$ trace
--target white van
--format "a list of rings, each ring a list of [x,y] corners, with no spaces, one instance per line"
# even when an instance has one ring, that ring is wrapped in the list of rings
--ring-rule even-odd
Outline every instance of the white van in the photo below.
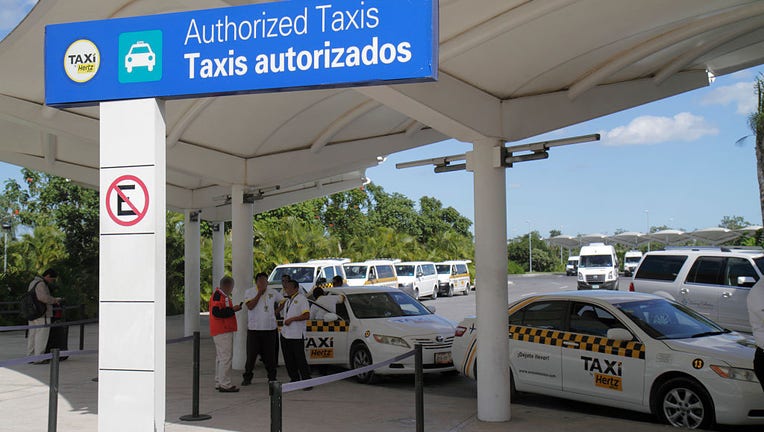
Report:
[[[444,294],[449,297],[456,293],[461,293],[468,296],[471,289],[471,280],[467,264],[472,261],[466,260],[451,260],[442,262],[436,264],[438,274],[440,294]]]
[[[566,266],[566,275],[569,276],[574,276],[577,274],[580,257],[578,256],[569,256]]]
[[[341,276],[346,280],[343,264],[347,263],[351,260],[345,258],[310,260],[304,263],[294,263],[279,265],[272,271],[268,279],[268,287],[281,291],[282,287],[281,282],[282,276],[286,275],[300,284],[301,291],[306,294],[311,292],[316,283],[320,279],[325,279],[327,283],[331,283],[332,278],[337,275]]]
[[[369,260],[364,262],[348,263],[344,264],[344,269],[348,286],[361,286],[366,285],[385,286],[398,288],[398,280],[394,265],[401,261],[387,260]]]
[[[618,290],[619,282],[619,267],[617,255],[614,247],[603,243],[593,243],[589,245],[582,247],[579,254],[578,281],[577,286],[579,290],[601,289],[612,290]]]
[[[427,296],[435,299],[438,295],[438,290],[439,280],[434,262],[421,262],[402,262],[395,265],[395,268],[398,279],[398,286],[413,297],[417,299]]]
[[[633,275],[641,260],[644,254],[641,251],[633,250],[625,252],[624,261],[624,268],[623,266],[624,276],[628,277]]]

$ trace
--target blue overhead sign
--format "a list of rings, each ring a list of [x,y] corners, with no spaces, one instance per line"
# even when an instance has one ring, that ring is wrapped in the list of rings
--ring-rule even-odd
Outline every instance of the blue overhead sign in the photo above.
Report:
[[[437,79],[438,0],[342,0],[338,1],[294,0],[215,9],[74,23],[47,25],[45,37],[45,103],[52,106],[89,105],[104,101],[144,98],[179,98],[330,87],[429,81]]]

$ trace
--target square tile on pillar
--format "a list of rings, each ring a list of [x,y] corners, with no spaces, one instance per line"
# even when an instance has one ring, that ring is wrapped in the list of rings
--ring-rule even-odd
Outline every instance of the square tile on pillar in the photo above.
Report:
[[[99,394],[98,417],[99,431],[119,432],[154,431],[154,372],[100,370],[98,388]]]
[[[155,356],[155,310],[157,306],[153,303],[102,302],[100,306],[99,321],[99,332],[102,336],[99,340],[99,369],[154,370],[156,366],[154,362]],[[106,338],[102,335],[110,335]]]
[[[156,245],[156,236],[150,234],[146,235],[100,236],[100,269],[99,300],[104,301],[156,301],[155,271],[156,263],[155,257]],[[108,273],[103,272],[104,267],[109,269]]]

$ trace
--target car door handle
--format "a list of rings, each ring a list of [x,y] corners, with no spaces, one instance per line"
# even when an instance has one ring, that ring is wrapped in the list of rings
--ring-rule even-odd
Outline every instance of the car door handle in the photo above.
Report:
[[[688,294],[689,292],[689,290],[685,288],[683,288],[678,291],[682,294]]]
[[[563,345],[567,347],[578,348],[580,343],[568,341],[563,341]]]
[[[730,298],[732,295],[732,293],[728,292],[723,292],[721,296],[723,297],[721,298]]]

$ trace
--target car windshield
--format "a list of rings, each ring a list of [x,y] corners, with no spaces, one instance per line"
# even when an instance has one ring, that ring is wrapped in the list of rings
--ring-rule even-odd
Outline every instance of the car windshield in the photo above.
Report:
[[[656,339],[682,339],[703,337],[721,334],[729,332],[701,315],[682,305],[663,299],[653,299],[640,301],[626,302],[614,305],[625,314],[637,325],[649,335]]]
[[[269,283],[280,283],[283,275],[288,275],[291,279],[296,281],[299,283],[313,283],[314,279],[315,269],[312,267],[278,267],[273,271],[268,280]]]
[[[578,261],[573,260],[569,260],[567,264],[573,266],[577,265],[578,263]]]
[[[395,268],[398,276],[414,276],[414,266],[412,265],[397,265]]]
[[[447,275],[449,275],[451,271],[450,269],[450,265],[436,265],[437,271],[438,274]]]
[[[625,263],[639,263],[641,259],[640,257],[626,257],[624,260]]]
[[[579,268],[606,267],[612,267],[612,257],[609,255],[590,255],[586,256],[581,256],[579,264]]]
[[[360,319],[368,319],[428,315],[432,313],[418,302],[408,295],[402,292],[373,292],[375,293],[352,294],[347,296],[348,301],[355,316]]]
[[[146,46],[135,46],[131,48],[130,53],[133,54],[145,54],[150,52],[149,48]]]
[[[367,270],[368,266],[360,265],[348,265],[344,267],[347,279],[366,279]]]

